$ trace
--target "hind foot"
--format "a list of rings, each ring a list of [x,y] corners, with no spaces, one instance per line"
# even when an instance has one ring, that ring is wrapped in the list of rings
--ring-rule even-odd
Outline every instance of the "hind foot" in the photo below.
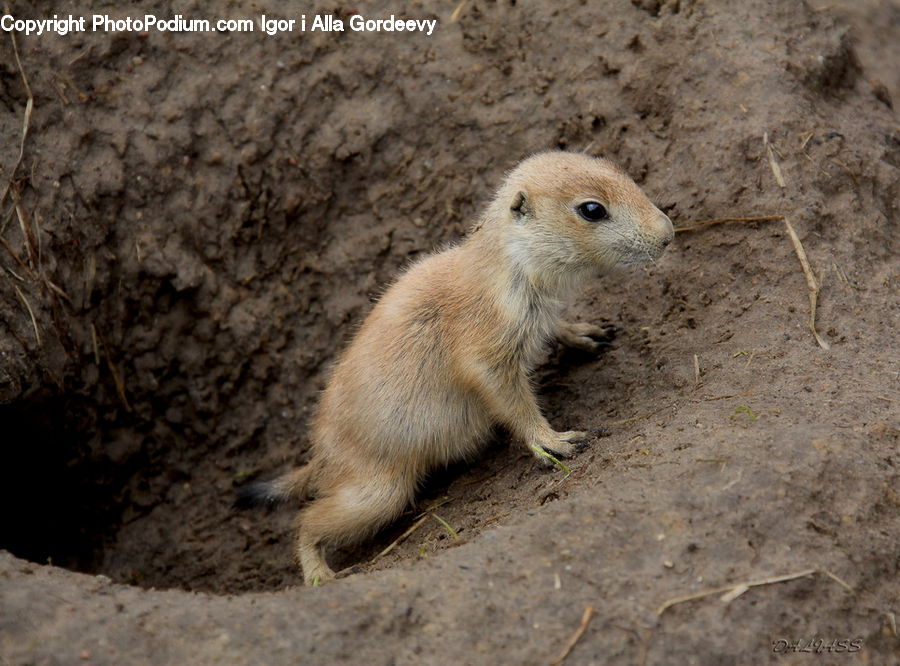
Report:
[[[565,346],[592,353],[596,353],[609,346],[616,335],[617,330],[613,325],[597,326],[589,323],[560,321],[557,326],[557,338]]]

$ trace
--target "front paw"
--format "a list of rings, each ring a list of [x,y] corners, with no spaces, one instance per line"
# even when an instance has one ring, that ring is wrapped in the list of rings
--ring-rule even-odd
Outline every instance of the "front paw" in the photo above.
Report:
[[[333,570],[323,563],[322,565],[310,568],[310,571],[303,571],[304,579],[304,585],[312,587],[316,587],[335,580],[337,576]]]
[[[532,444],[533,453],[542,465],[549,467],[555,465],[553,457],[569,457],[590,443],[590,433],[583,431],[565,431],[563,432],[553,432],[545,436],[538,442]]]

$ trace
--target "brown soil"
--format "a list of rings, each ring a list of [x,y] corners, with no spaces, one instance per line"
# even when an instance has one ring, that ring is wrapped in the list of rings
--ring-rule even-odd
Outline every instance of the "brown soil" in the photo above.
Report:
[[[641,0],[604,7],[572,0],[548,4],[472,0],[452,23],[453,3],[410,3],[407,15],[441,21],[433,36],[381,33],[264,35],[95,33],[17,38],[34,101],[23,160],[17,166],[27,95],[8,35],[0,35],[0,132],[2,184],[15,183],[0,212],[0,406],[3,521],[0,560],[0,662],[18,664],[118,663],[539,664],[553,660],[576,630],[586,605],[597,611],[565,663],[799,663],[804,654],[773,654],[776,641],[858,641],[859,653],[820,655],[826,663],[900,663],[896,623],[900,608],[900,364],[897,354],[900,130],[890,102],[900,94],[900,5],[893,3],[712,2]],[[411,258],[459,238],[504,171],[530,152],[555,147],[601,154],[617,159],[677,223],[723,216],[788,215],[821,285],[816,322],[830,350],[819,348],[808,326],[808,286],[783,222],[731,223],[682,234],[660,263],[588,283],[570,311],[576,319],[611,322],[623,329],[612,349],[596,359],[555,351],[537,376],[547,417],[559,429],[605,425],[611,433],[571,462],[572,474],[541,470],[500,432],[481,458],[435,474],[416,508],[368,544],[334,553],[333,564],[363,571],[319,589],[302,589],[291,561],[292,511],[234,512],[234,488],[252,477],[270,477],[306,459],[308,421],[329,364],[384,285]],[[669,598],[811,570],[819,573],[751,588],[728,603],[715,594],[656,612]],[[110,12],[114,2],[73,9],[67,4],[14,2],[10,11],[20,18]],[[148,2],[131,14],[219,18],[201,3]],[[430,519],[386,557],[372,559],[414,523],[419,511],[435,506],[460,539]],[[279,2],[230,2],[225,17],[286,16]],[[766,133],[785,179],[779,187],[763,144]],[[305,12],[348,16],[350,9],[318,2]]]

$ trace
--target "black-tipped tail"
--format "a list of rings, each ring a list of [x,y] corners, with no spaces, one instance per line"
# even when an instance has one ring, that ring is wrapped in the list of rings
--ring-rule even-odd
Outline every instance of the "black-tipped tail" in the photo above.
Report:
[[[245,508],[263,506],[272,507],[292,499],[301,501],[307,498],[311,479],[314,474],[314,468],[308,464],[297,468],[273,480],[252,482],[239,488],[235,504],[236,508]]]
[[[238,509],[246,509],[264,506],[271,507],[278,505],[285,500],[284,494],[279,493],[275,481],[259,481],[250,483],[238,488],[236,497],[234,503],[234,507]]]

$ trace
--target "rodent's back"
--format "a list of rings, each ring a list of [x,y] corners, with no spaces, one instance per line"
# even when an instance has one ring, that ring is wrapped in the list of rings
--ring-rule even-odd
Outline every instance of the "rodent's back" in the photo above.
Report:
[[[465,253],[459,246],[424,258],[405,271],[380,299],[338,361],[322,399],[316,421],[318,446],[325,451],[336,447],[344,457],[351,451],[368,459],[420,461],[423,469],[467,455],[490,428],[490,417],[460,382],[458,357],[470,334],[474,335],[492,315],[488,299],[479,297],[475,284],[466,278],[462,265]]]

